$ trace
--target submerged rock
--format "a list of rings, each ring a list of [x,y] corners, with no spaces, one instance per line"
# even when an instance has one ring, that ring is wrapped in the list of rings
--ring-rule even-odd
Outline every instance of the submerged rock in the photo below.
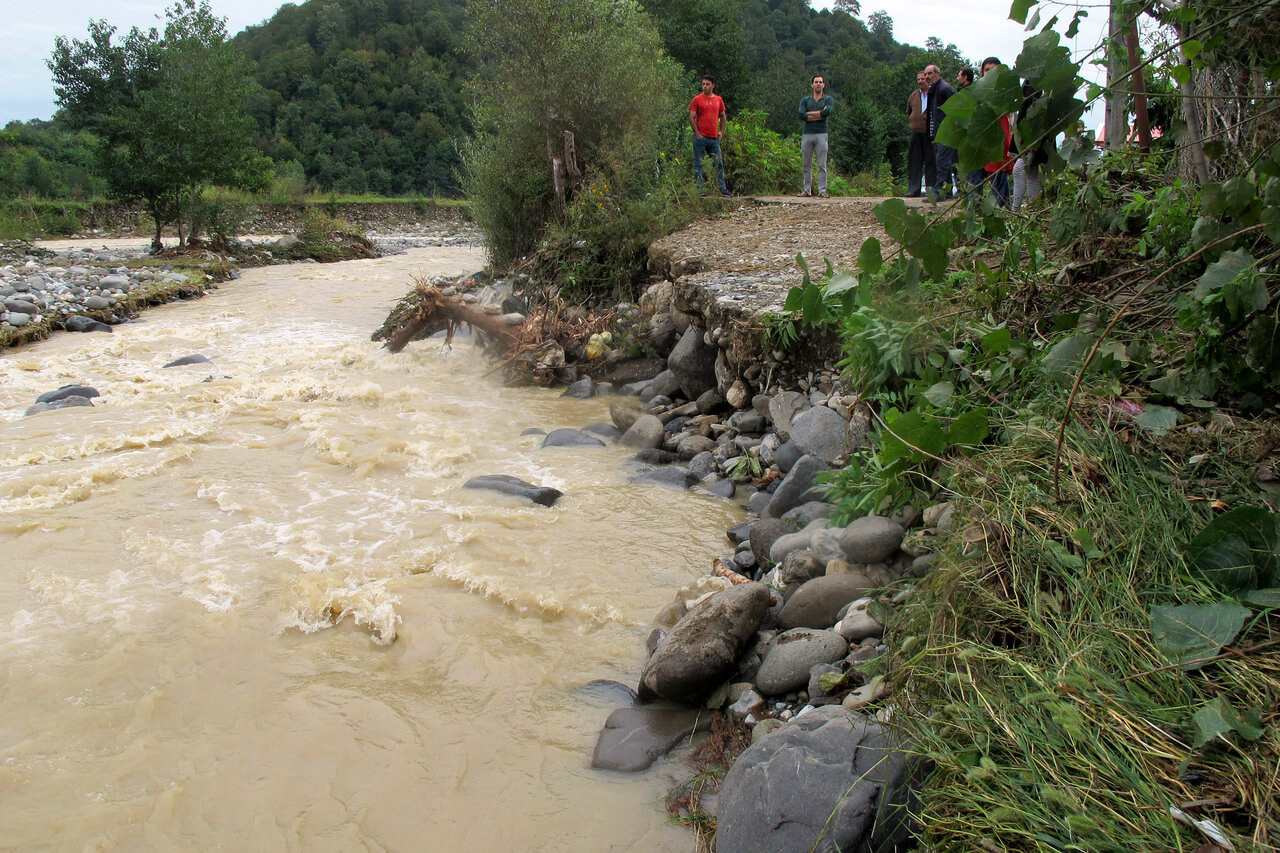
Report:
[[[467,480],[462,488],[483,489],[529,499],[533,502],[545,506],[551,506],[564,494],[555,488],[536,486],[511,475],[484,475]]]
[[[597,741],[592,760],[592,768],[630,772],[645,770],[657,759],[696,732],[710,730],[711,714],[703,710],[636,708],[620,708],[610,715]]]
[[[29,416],[49,411],[77,407],[93,407],[90,399],[80,396],[69,396],[49,402],[38,402],[34,404],[25,411],[24,416]]]
[[[604,446],[605,444],[602,440],[580,430],[568,428],[558,428],[548,434],[541,447],[570,447],[593,446]]]
[[[211,362],[210,359],[201,354],[191,354],[171,361],[163,365],[162,368],[168,368],[172,367]]]
[[[98,390],[90,386],[72,384],[62,386],[56,390],[43,393],[37,397],[36,403],[51,403],[71,397],[93,398],[101,396]]]

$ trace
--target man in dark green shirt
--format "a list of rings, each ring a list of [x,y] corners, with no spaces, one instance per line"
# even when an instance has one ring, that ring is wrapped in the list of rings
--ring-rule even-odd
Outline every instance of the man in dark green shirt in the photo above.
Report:
[[[813,196],[812,165],[816,154],[819,176],[817,196],[827,199],[827,166],[828,144],[827,119],[833,108],[833,97],[824,94],[825,82],[822,75],[815,75],[811,81],[812,95],[804,97],[800,102],[798,111],[799,117],[804,123],[802,135],[803,189],[798,195],[802,197]]]

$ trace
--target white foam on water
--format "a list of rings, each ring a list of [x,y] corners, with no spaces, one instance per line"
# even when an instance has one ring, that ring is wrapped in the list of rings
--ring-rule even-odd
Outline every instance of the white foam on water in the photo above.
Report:
[[[83,501],[112,490],[119,481],[137,479],[153,475],[178,461],[189,457],[190,449],[183,447],[165,449],[158,453],[154,451],[119,452],[85,464],[70,466],[61,465],[50,468],[35,467],[31,470],[22,470],[5,481],[7,494],[0,494],[0,513],[17,513],[58,507]]]

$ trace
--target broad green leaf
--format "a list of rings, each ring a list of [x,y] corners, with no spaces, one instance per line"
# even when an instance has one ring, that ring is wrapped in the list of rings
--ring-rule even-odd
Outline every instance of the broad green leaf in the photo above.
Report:
[[[1193,745],[1198,748],[1218,737],[1233,731],[1247,740],[1257,740],[1264,732],[1261,717],[1256,711],[1247,711],[1243,716],[1235,711],[1225,697],[1220,695],[1196,712],[1193,719],[1197,729],[1197,736]]]
[[[1224,253],[1220,259],[1208,267],[1197,283],[1194,296],[1202,301],[1221,288],[1233,282],[1241,275],[1255,266],[1256,262],[1252,255],[1242,249]]]
[[[954,394],[954,383],[947,381],[941,381],[933,385],[923,392],[922,396],[937,408],[945,408],[950,402]]]
[[[1203,44],[1199,41],[1194,39],[1190,39],[1182,43],[1181,48],[1183,53],[1188,60],[1195,59],[1203,50]]]
[[[883,265],[883,261],[880,242],[877,238],[871,237],[864,241],[859,252],[857,264],[860,269],[872,275],[878,274]]]
[[[1243,602],[1265,609],[1280,609],[1280,588],[1273,587],[1264,589],[1258,589],[1247,592],[1240,597]]]
[[[1236,638],[1250,614],[1249,610],[1234,603],[1220,603],[1212,605],[1155,606],[1151,609],[1152,634],[1156,646],[1167,659],[1189,671],[1202,667],[1206,659],[1217,655],[1223,647]]]
[[[858,280],[846,273],[838,273],[830,277],[826,287],[826,291],[827,295],[837,295],[858,286]]]
[[[909,293],[913,293],[917,290],[919,281],[921,274],[921,262],[916,258],[911,258],[908,263],[904,272],[903,279],[903,286]]]
[[[880,462],[885,465],[903,458],[921,458],[917,450],[933,455],[940,455],[945,448],[945,441],[937,419],[914,410],[903,414],[891,423],[888,429],[882,433],[881,446],[878,456]]]
[[[825,313],[821,289],[816,286],[810,285],[804,289],[802,308],[804,322],[810,325],[819,325],[825,319]]]
[[[784,312],[794,312],[802,309],[805,289],[797,286],[789,289],[783,308]]]
[[[1163,435],[1177,424],[1177,411],[1172,408],[1151,404],[1147,404],[1142,413],[1135,418],[1135,422],[1140,426],[1158,435]]]
[[[1227,207],[1227,213],[1234,218],[1238,218],[1252,206],[1257,197],[1257,188],[1253,181],[1246,176],[1238,176],[1226,181],[1223,185]]]
[[[981,344],[984,352],[991,354],[999,354],[1008,351],[1012,343],[1011,332],[1006,328],[1001,328],[992,331],[981,338]]]
[[[947,434],[947,440],[951,445],[968,446],[976,446],[986,439],[989,434],[989,423],[987,410],[980,408],[965,413],[956,419],[949,428]]]
[[[1218,588],[1232,592],[1280,585],[1278,551],[1280,547],[1280,527],[1276,514],[1260,507],[1239,507],[1215,518],[1186,545],[1185,551],[1193,567]]]
[[[1078,569],[1084,567],[1084,562],[1082,558],[1072,553],[1060,542],[1051,539],[1046,541],[1048,555],[1059,567],[1069,569]]]
[[[887,232],[891,234],[902,232],[902,225],[906,220],[909,213],[906,203],[902,199],[892,198],[878,204],[871,210],[877,219],[884,225]]]
[[[1191,71],[1189,66],[1179,64],[1171,67],[1169,72],[1171,77],[1179,84],[1183,84],[1189,82],[1191,77]]]
[[[1280,243],[1280,204],[1273,206],[1269,206],[1264,209],[1260,217],[1260,221],[1264,224],[1263,232],[1273,243]]]
[[[1072,532],[1072,537],[1081,547],[1086,559],[1092,560],[1100,558],[1104,556],[1103,552],[1097,548],[1095,541],[1091,533],[1082,527]]]
[[[1045,354],[1042,360],[1042,366],[1047,375],[1065,384],[1072,382],[1084,359],[1096,339],[1096,333],[1078,333],[1067,337],[1052,346]]]
[[[1013,0],[1009,14],[1009,18],[1020,23],[1025,24],[1027,19],[1027,15],[1030,9],[1037,4],[1038,0]]]

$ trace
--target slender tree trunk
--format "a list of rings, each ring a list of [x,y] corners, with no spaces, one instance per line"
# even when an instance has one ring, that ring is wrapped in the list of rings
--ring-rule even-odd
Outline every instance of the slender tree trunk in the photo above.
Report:
[[[1105,143],[1108,150],[1118,150],[1126,144],[1128,132],[1127,98],[1125,92],[1120,91],[1120,82],[1127,70],[1120,45],[1126,34],[1125,17],[1121,0],[1111,0],[1109,23],[1107,95],[1105,121]]]
[[[1204,153],[1202,138],[1202,121],[1192,82],[1191,63],[1184,52],[1180,50],[1182,60],[1181,64],[1187,72],[1179,86],[1186,130],[1186,142],[1185,147],[1194,179],[1197,184],[1205,184],[1209,178],[1208,163]],[[1185,41],[1188,36],[1186,26],[1179,23],[1177,30],[1179,41]]]
[[[1126,34],[1126,38],[1130,68],[1130,80],[1134,103],[1135,123],[1140,150],[1145,154],[1150,152],[1151,144],[1151,135],[1146,93],[1144,70],[1140,58],[1137,25],[1136,19],[1130,22]]]

